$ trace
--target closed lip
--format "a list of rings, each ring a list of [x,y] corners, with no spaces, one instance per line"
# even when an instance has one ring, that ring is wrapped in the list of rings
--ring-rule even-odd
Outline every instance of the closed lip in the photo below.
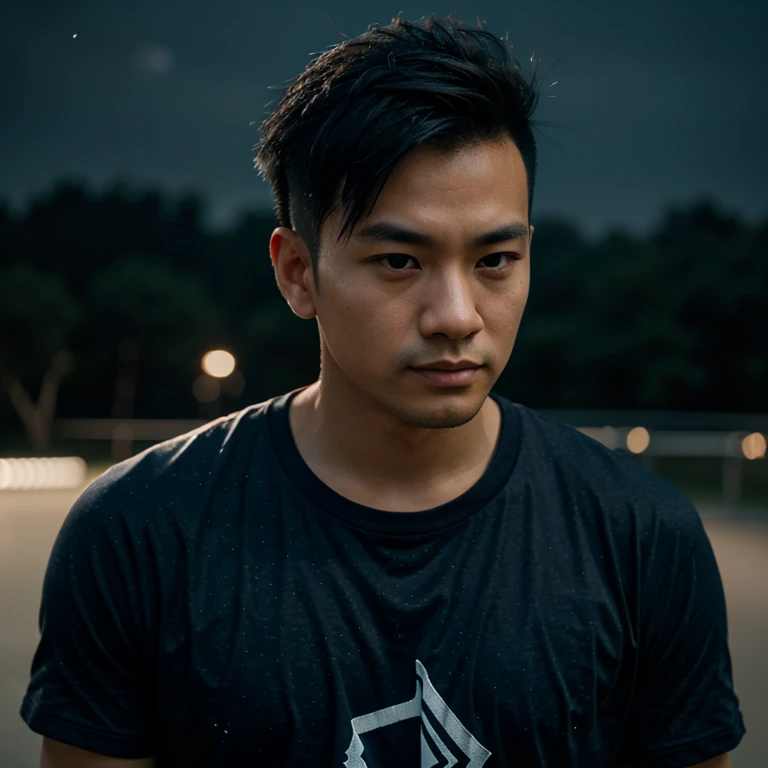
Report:
[[[453,361],[443,360],[421,366],[415,367],[418,370],[454,371],[471,368],[477,368],[481,367],[481,364],[468,360]]]

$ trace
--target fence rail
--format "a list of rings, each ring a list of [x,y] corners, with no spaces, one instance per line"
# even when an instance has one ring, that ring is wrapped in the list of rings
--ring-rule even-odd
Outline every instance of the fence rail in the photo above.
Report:
[[[202,426],[209,421],[203,420],[155,419],[72,418],[56,419],[54,426],[54,436],[67,439],[82,439],[105,440],[114,442],[153,441],[160,441],[172,438]]]
[[[674,431],[715,432],[721,431],[768,432],[768,413],[752,413],[676,411],[632,410],[608,409],[537,409],[541,413],[552,418],[569,424],[587,427],[599,427],[610,425],[616,428],[642,426],[650,430]]]

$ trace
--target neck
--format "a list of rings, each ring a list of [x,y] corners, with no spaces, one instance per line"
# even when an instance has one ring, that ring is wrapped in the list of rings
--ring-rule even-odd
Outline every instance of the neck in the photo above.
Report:
[[[354,494],[388,499],[441,497],[452,498],[473,485],[485,471],[493,453],[499,433],[500,417],[498,405],[488,396],[472,419],[458,427],[447,429],[428,429],[407,424],[375,402],[347,386],[332,386],[322,378],[297,394],[292,401],[289,417],[295,442],[306,463],[320,478],[337,490],[348,489]]]

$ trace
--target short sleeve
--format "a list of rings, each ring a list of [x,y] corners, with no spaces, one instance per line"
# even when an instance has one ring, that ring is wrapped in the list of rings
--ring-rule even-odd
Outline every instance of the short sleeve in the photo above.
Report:
[[[685,499],[682,512],[672,526],[659,525],[655,532],[651,572],[642,590],[639,639],[639,659],[636,688],[624,742],[623,760],[635,768],[686,768],[732,750],[738,745],[745,731],[737,697],[734,693],[728,639],[725,597],[718,567],[712,547],[696,510]]]
[[[115,493],[103,476],[86,489],[69,512],[54,543],[45,574],[40,612],[40,640],[32,661],[30,684],[21,706],[21,717],[34,732],[73,746],[112,757],[134,759],[152,756],[150,631],[152,597],[141,568],[147,569],[135,529],[110,506]]]

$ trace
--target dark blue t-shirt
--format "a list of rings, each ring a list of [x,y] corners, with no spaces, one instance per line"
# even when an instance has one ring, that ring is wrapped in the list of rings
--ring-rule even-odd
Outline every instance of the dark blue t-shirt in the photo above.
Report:
[[[97,753],[124,758],[156,756],[159,766],[270,766],[356,768],[463,766],[478,768],[643,766],[683,768],[735,748],[745,731],[731,680],[724,598],[716,561],[696,509],[671,484],[572,428],[494,394],[503,414],[498,443],[485,475],[463,495],[435,509],[412,513],[385,512],[353,503],[324,484],[302,460],[289,427],[288,407],[297,389],[155,446],[112,468],[88,487],[73,506],[54,545],[44,582],[38,647],[21,716],[38,733]]]

